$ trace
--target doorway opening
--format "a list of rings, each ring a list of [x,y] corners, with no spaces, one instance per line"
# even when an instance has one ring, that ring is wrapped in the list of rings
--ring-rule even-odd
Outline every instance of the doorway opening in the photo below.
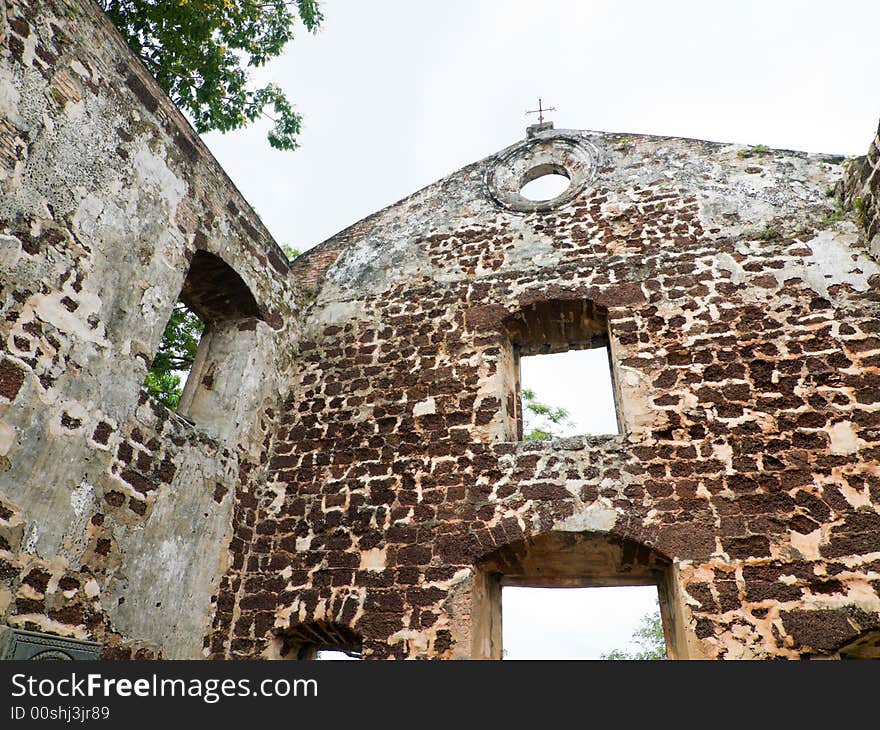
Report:
[[[577,588],[542,588],[519,586],[502,586],[503,659],[666,659],[666,649],[656,585]]]
[[[666,556],[640,543],[608,533],[551,531],[499,547],[476,563],[472,598],[472,659],[642,658],[639,653],[648,651],[658,658],[678,659],[687,657],[686,631],[675,567]],[[654,635],[641,638],[643,626]]]
[[[356,661],[362,658],[359,654],[352,653],[341,650],[325,649],[321,649],[316,652],[314,658],[315,660],[326,661]]]

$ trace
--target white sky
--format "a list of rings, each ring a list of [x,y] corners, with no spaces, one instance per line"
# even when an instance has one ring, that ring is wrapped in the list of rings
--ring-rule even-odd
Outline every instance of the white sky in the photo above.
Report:
[[[766,0],[713,3],[702,1],[610,0],[322,0],[326,21],[317,35],[298,33],[283,56],[257,72],[258,80],[279,82],[306,120],[299,151],[273,151],[264,138],[268,123],[235,133],[206,135],[207,143],[278,241],[305,249],[366,216],[468,164],[523,138],[527,119],[523,111],[534,108],[539,95],[558,110],[550,115],[557,127],[663,134],[853,155],[865,154],[880,115],[875,73],[880,65],[880,2]]]
[[[555,588],[503,587],[502,592],[502,642],[505,652],[505,659],[600,659],[602,654],[615,650],[631,650],[639,648],[629,642],[643,615],[656,609],[658,592],[656,586],[627,586],[598,588]]]
[[[519,193],[529,200],[540,201],[549,200],[560,195],[567,190],[570,185],[570,181],[568,177],[561,174],[551,173],[537,178],[529,182],[520,189]]]
[[[600,347],[587,350],[575,350],[561,353],[521,357],[521,387],[533,390],[537,401],[542,404],[564,408],[568,413],[567,421],[555,425],[543,418],[526,413],[525,431],[536,427],[560,437],[586,434],[605,435],[618,433],[618,429],[607,347]]]
[[[205,135],[210,148],[278,241],[304,250],[370,214],[464,166],[522,139],[529,120],[524,114],[542,96],[557,127],[669,135],[850,155],[865,154],[880,117],[876,78],[880,62],[880,2],[765,0],[732,1],[580,0],[322,0],[326,23],[315,37],[304,32],[294,39],[285,55],[257,73],[256,80],[279,82],[305,118],[300,151],[273,151],[265,140],[266,123],[235,133]],[[559,591],[556,607],[527,608],[544,626],[555,626],[586,609],[571,609],[567,591]],[[544,401],[577,411],[570,396],[558,401],[551,388],[553,379],[542,375],[530,384]],[[619,602],[612,614],[631,611]],[[571,641],[571,632],[564,630],[562,645]],[[545,641],[545,653],[558,651]]]

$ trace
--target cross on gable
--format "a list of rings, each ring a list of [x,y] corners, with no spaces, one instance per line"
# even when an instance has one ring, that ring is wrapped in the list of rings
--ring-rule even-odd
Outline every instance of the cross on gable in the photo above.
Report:
[[[542,103],[542,99],[539,97],[538,109],[534,110],[527,110],[526,114],[532,114],[537,113],[539,116],[538,123],[539,125],[543,124],[544,120],[543,112],[556,111],[554,107],[543,108]]]

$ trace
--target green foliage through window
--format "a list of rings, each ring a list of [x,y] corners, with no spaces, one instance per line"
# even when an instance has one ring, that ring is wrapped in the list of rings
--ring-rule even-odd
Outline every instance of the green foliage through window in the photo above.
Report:
[[[262,116],[275,123],[268,135],[270,146],[280,149],[295,149],[302,119],[279,86],[270,83],[258,89],[251,86],[248,70],[265,65],[268,60],[279,55],[292,36],[298,18],[309,32],[316,32],[323,19],[317,0],[97,0],[135,52],[178,107],[192,117],[196,130],[201,133],[213,130],[224,132],[245,126]]]
[[[601,659],[612,660],[667,660],[666,646],[661,617],[658,604],[654,611],[644,615],[630,642],[634,647],[630,649],[616,649],[601,655]]]
[[[534,391],[528,388],[523,388],[521,392],[524,422],[523,427],[523,440],[548,440],[558,437],[558,427],[564,427],[570,424],[569,414],[565,408],[550,406],[539,401]]]
[[[204,330],[204,325],[197,315],[179,301],[173,309],[172,314],[165,328],[160,345],[145,381],[145,386],[149,394],[172,409],[176,409],[183,389],[182,380],[192,367],[201,337]]]

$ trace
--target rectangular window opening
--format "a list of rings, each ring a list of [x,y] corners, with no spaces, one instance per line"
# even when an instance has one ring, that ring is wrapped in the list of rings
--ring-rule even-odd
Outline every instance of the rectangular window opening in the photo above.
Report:
[[[668,658],[659,605],[658,590],[655,585],[639,586],[613,586],[580,588],[504,586],[502,590],[502,658],[510,660],[533,659],[626,659],[639,660]]]
[[[182,301],[178,301],[163,332],[161,342],[145,381],[145,388],[151,396],[171,409],[183,411],[180,407],[181,397],[194,364],[202,336],[205,330],[205,323],[189,308]]]
[[[520,432],[522,440],[541,440],[580,435],[599,435],[620,434],[620,428],[608,345],[586,349],[570,350],[558,353],[523,356],[518,357],[521,424]]]

